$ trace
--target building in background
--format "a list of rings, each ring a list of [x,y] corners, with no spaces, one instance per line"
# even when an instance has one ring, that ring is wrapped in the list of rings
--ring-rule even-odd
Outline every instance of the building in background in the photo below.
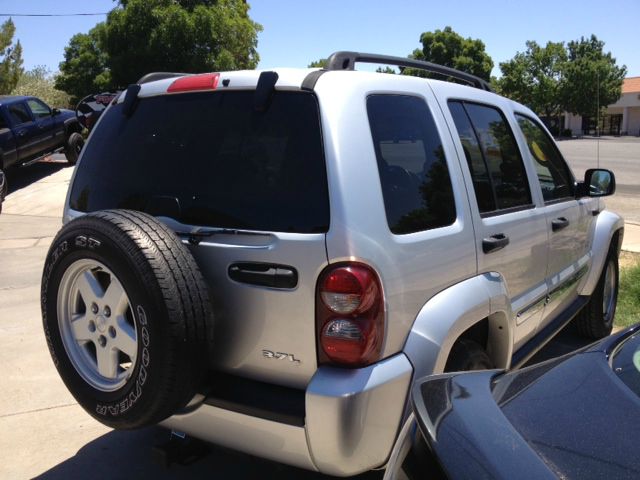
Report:
[[[600,115],[600,135],[629,135],[640,136],[640,77],[630,77],[623,80],[622,95],[616,103],[608,106],[604,114]],[[573,135],[595,135],[597,119],[588,117],[583,118],[579,115],[567,114],[564,117],[564,128],[571,130]]]

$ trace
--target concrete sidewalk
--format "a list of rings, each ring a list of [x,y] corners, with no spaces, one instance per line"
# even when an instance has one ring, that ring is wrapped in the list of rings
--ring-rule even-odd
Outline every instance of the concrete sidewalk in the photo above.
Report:
[[[622,249],[629,252],[640,253],[640,225],[635,223],[627,222],[625,224],[625,228]]]

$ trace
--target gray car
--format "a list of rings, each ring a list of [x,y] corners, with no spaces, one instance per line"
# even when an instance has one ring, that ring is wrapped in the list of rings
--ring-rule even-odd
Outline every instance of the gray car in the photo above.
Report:
[[[582,334],[598,339],[611,331],[618,289],[618,256],[623,234],[623,219],[605,209],[601,198],[615,191],[615,178],[609,170],[589,170],[577,181],[543,124],[530,109],[491,92],[487,83],[466,73],[407,59],[339,51],[323,70],[287,69],[200,74],[150,74],[128,88],[102,115],[81,155],[69,189],[63,227],[51,246],[43,272],[42,301],[44,331],[55,365],[73,395],[92,417],[114,428],[136,428],[155,423],[221,445],[303,468],[344,477],[396,462],[405,445],[395,443],[400,430],[412,427],[407,395],[414,381],[428,374],[484,368],[510,369],[521,365],[573,318]],[[357,61],[421,68],[455,82],[352,70]]]

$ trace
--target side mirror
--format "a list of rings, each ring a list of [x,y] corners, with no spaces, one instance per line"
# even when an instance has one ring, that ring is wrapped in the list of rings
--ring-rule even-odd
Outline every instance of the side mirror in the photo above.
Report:
[[[613,195],[616,187],[615,176],[612,171],[605,169],[588,169],[585,173],[584,182],[580,184],[578,190],[581,196],[598,197]]]
[[[56,116],[60,114],[62,112],[57,108],[53,108],[52,111],[52,116]]]

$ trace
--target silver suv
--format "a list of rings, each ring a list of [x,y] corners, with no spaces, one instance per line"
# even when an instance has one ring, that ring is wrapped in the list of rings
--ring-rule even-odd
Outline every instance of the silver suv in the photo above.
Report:
[[[402,58],[339,51],[322,70],[288,69],[201,74],[150,74],[128,88],[103,114],[83,151],[69,190],[63,226],[48,254],[42,281],[43,324],[51,354],[63,380],[82,406],[97,420],[116,428],[135,428],[155,423],[244,452],[328,474],[347,476],[386,465],[400,429],[410,416],[406,396],[415,379],[442,371],[518,367],[574,317],[580,332],[595,339],[611,332],[618,287],[618,256],[623,234],[623,220],[605,209],[599,197],[615,192],[614,174],[606,170],[589,170],[578,183],[545,127],[528,108],[493,93],[484,81],[459,71]],[[381,63],[421,69],[449,77],[450,82],[353,70],[355,62]]]

